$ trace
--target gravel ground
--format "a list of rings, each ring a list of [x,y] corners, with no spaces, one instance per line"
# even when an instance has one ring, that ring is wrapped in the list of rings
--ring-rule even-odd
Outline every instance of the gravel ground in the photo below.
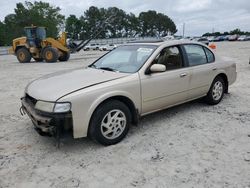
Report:
[[[29,119],[19,114],[20,100],[27,82],[43,75],[57,71],[85,66],[102,54],[101,52],[84,52],[73,54],[69,62],[49,64],[41,63],[19,64],[14,56],[0,56],[0,187],[59,187],[82,187],[87,188],[98,187],[102,188],[121,187],[165,187],[220,187],[245,188],[250,187],[250,67],[248,63],[250,55],[250,42],[222,42],[217,44],[217,54],[234,58],[237,63],[238,77],[236,83],[230,87],[229,92],[221,103],[215,106],[209,106],[198,100],[147,116],[142,119],[138,126],[131,128],[127,137],[117,145],[106,147],[96,144],[87,138],[74,140],[69,138],[63,140],[61,149],[56,149],[54,138],[41,137],[35,132]]]

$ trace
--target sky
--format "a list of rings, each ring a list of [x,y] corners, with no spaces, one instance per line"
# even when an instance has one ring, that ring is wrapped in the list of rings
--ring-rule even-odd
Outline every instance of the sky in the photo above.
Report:
[[[230,31],[236,28],[238,28],[244,31],[250,31],[250,4],[249,0],[235,0],[237,1],[229,0],[143,0],[145,1],[137,0],[81,0],[43,0],[41,1],[48,2],[53,6],[57,6],[61,8],[61,13],[68,17],[71,13],[79,17],[91,6],[96,6],[99,8],[105,8],[114,6],[124,10],[128,13],[132,12],[137,15],[142,11],[155,10],[169,16],[176,24],[178,32],[175,34],[182,35],[183,29],[183,25],[185,22],[185,36],[196,36],[201,35],[207,32],[217,31],[219,32]],[[24,2],[24,0],[0,0],[0,20],[3,21],[5,16],[13,12],[17,2]],[[28,0],[32,2],[34,0]]]

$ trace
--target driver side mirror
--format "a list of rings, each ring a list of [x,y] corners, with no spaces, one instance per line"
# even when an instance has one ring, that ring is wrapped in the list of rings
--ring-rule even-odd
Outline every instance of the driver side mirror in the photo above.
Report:
[[[151,69],[149,69],[151,73],[165,72],[166,70],[166,66],[162,64],[154,64],[149,68]]]

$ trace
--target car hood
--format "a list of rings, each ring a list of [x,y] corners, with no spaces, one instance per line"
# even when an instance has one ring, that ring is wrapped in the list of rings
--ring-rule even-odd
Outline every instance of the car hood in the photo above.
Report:
[[[94,85],[99,84],[124,77],[129,75],[128,73],[124,73],[108,71],[98,69],[90,68],[81,68],[83,69],[78,69],[67,71],[63,71],[47,75],[37,79],[28,84],[25,90],[26,93],[32,97],[38,100],[51,101],[55,101],[64,96],[75,91],[83,89]]]

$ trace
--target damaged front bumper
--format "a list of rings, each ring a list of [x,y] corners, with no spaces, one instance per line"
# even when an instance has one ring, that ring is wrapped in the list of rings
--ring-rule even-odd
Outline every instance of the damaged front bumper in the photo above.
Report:
[[[21,114],[27,114],[33,123],[36,131],[41,135],[44,136],[53,136],[57,138],[59,140],[62,134],[70,133],[72,136],[72,116],[71,112],[63,113],[53,113],[43,112],[36,109],[35,108],[35,104],[33,100],[30,100],[30,97],[22,97],[21,100],[22,105],[20,109]]]

